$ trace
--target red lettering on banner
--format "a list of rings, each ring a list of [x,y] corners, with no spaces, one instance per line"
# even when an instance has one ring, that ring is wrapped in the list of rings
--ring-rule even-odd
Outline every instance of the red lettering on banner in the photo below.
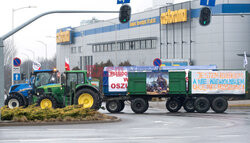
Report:
[[[124,78],[124,82],[128,82],[128,78]]]

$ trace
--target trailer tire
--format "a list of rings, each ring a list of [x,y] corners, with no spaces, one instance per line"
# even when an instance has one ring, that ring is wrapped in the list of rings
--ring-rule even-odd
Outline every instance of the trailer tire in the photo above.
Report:
[[[98,94],[92,90],[90,89],[82,89],[78,91],[77,90],[76,96],[75,100],[76,99],[75,103],[78,104],[76,105],[83,104],[84,109],[85,108],[88,108],[97,110],[100,109],[100,104],[101,106],[100,102],[101,102]]]
[[[187,99],[183,104],[183,108],[184,108],[186,112],[190,112],[190,113],[195,111],[194,103],[194,99]]]
[[[171,111],[172,113],[177,112],[181,109],[182,106],[181,101],[175,98],[172,98],[166,102],[166,107],[170,113]]]
[[[57,102],[55,98],[53,96],[49,95],[41,95],[41,96],[37,101],[37,106],[39,106],[43,109],[48,108],[57,108]]]
[[[116,100],[110,100],[112,101],[107,101],[106,104],[106,109],[111,113],[116,113],[120,112],[121,106],[122,106],[120,101]]]
[[[199,113],[206,113],[209,109],[210,108],[210,104],[209,100],[205,97],[199,97],[195,100],[194,104],[195,110]]]
[[[215,97],[217,98],[213,99],[211,107],[213,111],[215,111],[217,113],[223,113],[228,107],[228,103],[226,99],[222,97]]]
[[[148,101],[142,98],[136,98],[132,100],[131,103],[131,108],[133,112],[137,114],[141,114],[147,111],[147,110],[149,106]]]
[[[120,112],[125,108],[125,104],[123,100],[119,100],[119,101],[121,105],[121,108],[120,106],[119,112]]]
[[[18,94],[13,94],[15,95],[8,96],[5,101],[5,105],[6,105],[10,108],[12,109],[18,107],[24,106],[24,102],[21,96],[16,95]]]

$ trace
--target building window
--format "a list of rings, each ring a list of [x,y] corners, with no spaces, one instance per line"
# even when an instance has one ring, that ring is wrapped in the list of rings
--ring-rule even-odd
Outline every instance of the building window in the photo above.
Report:
[[[112,43],[112,51],[115,51],[116,49],[116,44],[114,43]]]
[[[82,53],[82,47],[80,45],[78,48],[78,53]]]
[[[119,43],[117,43],[117,50],[121,50],[121,44]]]
[[[87,70],[87,67],[91,65],[93,65],[93,56],[84,56],[84,69]]]
[[[125,42],[124,45],[125,43],[125,50],[129,50],[129,42]]]
[[[102,52],[103,50],[103,45],[99,45],[99,52]]]
[[[148,49],[152,48],[152,45],[151,40],[146,40],[146,48]]]
[[[108,44],[108,51],[112,51],[112,44]]]
[[[135,48],[135,43],[136,42],[133,41],[129,42],[129,48],[130,50],[134,50]]]
[[[94,51],[97,52],[97,45],[94,45]]]
[[[96,52],[99,52],[100,50],[100,45],[96,45]]]
[[[71,53],[76,53],[76,47],[71,47]]]
[[[104,52],[108,51],[107,48],[107,44],[104,44],[103,46],[103,50]]]
[[[125,43],[119,43],[120,45],[120,50],[124,50],[125,48]]]
[[[154,48],[155,50],[156,46],[156,40],[152,40],[152,48]]]
[[[140,49],[140,41],[135,41],[135,49]]]
[[[145,49],[146,47],[146,42],[147,41],[143,40],[141,42],[141,49]]]

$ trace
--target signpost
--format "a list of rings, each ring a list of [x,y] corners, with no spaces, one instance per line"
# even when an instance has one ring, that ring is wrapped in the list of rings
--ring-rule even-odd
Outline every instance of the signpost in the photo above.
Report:
[[[153,65],[156,66],[161,66],[162,62],[161,59],[157,58],[155,58],[153,62]]]
[[[215,6],[215,1],[217,0],[201,0],[200,3],[200,5],[207,6]]]
[[[13,75],[14,81],[18,81],[21,80],[21,76],[20,73],[14,73]]]
[[[14,84],[14,81],[18,81],[21,80],[20,75],[20,71],[21,59],[16,57],[16,58],[13,59],[12,75],[12,84]]]
[[[117,4],[121,4],[130,3],[130,0],[117,0]]]
[[[13,64],[15,67],[19,67],[21,64],[21,60],[20,59],[16,57],[16,58],[13,59]]]

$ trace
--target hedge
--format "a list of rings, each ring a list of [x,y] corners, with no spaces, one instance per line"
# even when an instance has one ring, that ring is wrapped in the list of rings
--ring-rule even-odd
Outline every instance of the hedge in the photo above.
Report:
[[[81,105],[76,105],[68,106],[64,108],[55,108],[57,109],[49,108],[41,109],[41,108],[34,105],[32,105],[26,108],[20,107],[12,109],[8,108],[5,106],[1,108],[1,119],[4,120],[8,120],[20,122],[24,122],[33,121],[37,122],[42,121],[52,121],[50,122],[57,121],[74,121],[95,120],[101,120],[106,118],[109,117],[96,111],[91,109],[86,109]]]

